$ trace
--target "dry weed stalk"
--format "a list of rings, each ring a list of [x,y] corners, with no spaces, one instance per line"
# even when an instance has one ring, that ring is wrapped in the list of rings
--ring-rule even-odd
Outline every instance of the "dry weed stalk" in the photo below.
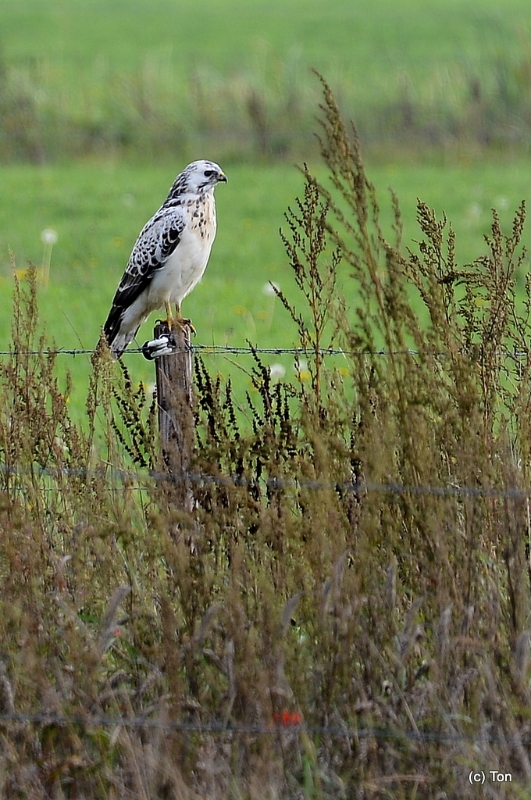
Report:
[[[524,494],[530,467],[530,289],[519,307],[514,276],[523,264],[519,244],[525,209],[518,210],[512,232],[505,237],[495,216],[485,255],[467,267],[456,264],[453,233],[424,205],[419,203],[420,245],[414,250],[403,249],[397,198],[392,244],[382,231],[375,189],[367,179],[356,136],[343,124],[331,91],[324,83],[322,149],[332,182],[324,187],[306,170],[306,193],[288,214],[284,243],[305,307],[282,295],[313,368],[310,386],[275,384],[255,352],[253,379],[257,392],[245,401],[246,422],[230,385],[211,375],[199,358],[196,364],[196,473],[193,515],[169,507],[157,482],[132,475],[157,463],[156,436],[144,398],[102,349],[95,356],[85,425],[74,424],[38,328],[34,278],[16,292],[12,355],[0,368],[1,531],[0,634],[3,644],[0,666],[0,794],[11,797],[56,798],[344,798],[476,796],[468,771],[495,768],[513,778],[496,790],[505,798],[522,797],[530,777],[529,672],[529,509]],[[350,356],[348,373],[330,368],[321,349],[331,344],[367,354]],[[338,287],[353,280],[357,299],[353,310],[338,301]],[[130,477],[117,483],[110,468]],[[123,719],[105,725],[100,717]]]

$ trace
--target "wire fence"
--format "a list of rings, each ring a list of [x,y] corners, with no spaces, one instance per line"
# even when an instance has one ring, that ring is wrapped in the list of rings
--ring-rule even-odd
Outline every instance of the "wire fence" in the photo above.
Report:
[[[313,479],[286,479],[278,477],[260,478],[249,478],[237,475],[217,475],[205,473],[185,472],[180,475],[174,475],[167,472],[150,471],[138,472],[112,468],[102,469],[77,469],[34,466],[25,468],[16,467],[0,464],[0,473],[6,476],[59,479],[64,477],[104,480],[110,484],[146,484],[157,482],[225,487],[261,488],[270,492],[281,490],[333,491],[342,494],[351,493],[359,498],[369,494],[451,497],[517,500],[531,500],[531,488],[510,487],[502,488],[491,486],[465,486],[453,485],[441,486],[405,484],[398,482],[379,483],[361,480],[329,481]]]
[[[416,356],[448,357],[452,355],[447,351],[422,350],[406,348],[402,350],[389,350],[384,348],[375,350],[351,350],[340,348],[286,347],[264,347],[221,345],[191,343],[186,349],[193,354],[208,355],[283,355],[302,356],[306,357],[318,355],[322,357],[336,356],[351,357],[365,357]],[[47,348],[39,350],[0,350],[0,357],[13,356],[68,356],[93,355],[96,350],[85,348]],[[531,351],[506,349],[503,354],[508,357],[518,359],[530,358]],[[122,356],[142,355],[146,358],[144,347],[128,347]]]
[[[531,736],[516,734],[508,736],[489,729],[474,733],[467,733],[456,731],[445,732],[428,729],[409,730],[385,728],[356,728],[345,725],[306,725],[299,713],[282,712],[268,724],[249,724],[231,723],[224,720],[216,720],[208,722],[184,722],[145,717],[112,717],[104,715],[63,715],[45,712],[31,713],[21,713],[13,712],[0,714],[0,726],[10,724],[28,724],[53,727],[76,726],[87,728],[123,728],[140,730],[153,729],[162,731],[201,734],[211,734],[221,736],[239,735],[268,736],[289,731],[309,734],[316,736],[330,736],[353,739],[367,739],[421,742],[432,742],[444,744],[467,742],[477,745],[485,745],[524,746],[531,745]]]
[[[325,481],[314,479],[288,479],[273,477],[257,479],[240,476],[185,472],[178,476],[156,471],[134,472],[122,469],[108,468],[98,470],[44,467],[36,465],[24,469],[0,464],[0,474],[18,477],[24,476],[57,478],[66,477],[104,479],[110,483],[129,483],[166,482],[255,488],[260,487],[269,491],[284,490],[336,491],[342,493],[351,493],[359,497],[368,494],[407,495],[427,495],[443,497],[467,497],[524,500],[531,499],[531,488],[482,486],[466,486],[450,485],[444,486],[414,485],[391,481],[384,483],[351,480],[337,481]],[[203,355],[250,355],[261,354],[302,356],[315,355],[316,351],[312,348],[292,347],[265,348],[246,346],[191,344],[187,350]],[[320,348],[317,352],[322,356],[419,356],[428,354],[432,356],[448,356],[449,353],[408,349],[398,351],[382,350],[346,350],[339,348]],[[18,351],[13,349],[0,351],[0,356],[11,356],[64,355],[69,356],[92,355],[95,350],[82,348],[72,349],[50,349]],[[529,351],[506,351],[505,355],[519,359],[529,357]],[[145,355],[142,347],[126,349],[125,355]]]
[[[507,734],[486,727],[476,732],[449,730],[352,727],[346,724],[324,725],[307,724],[300,714],[287,712],[275,715],[268,724],[243,724],[217,720],[205,722],[174,721],[161,718],[138,716],[124,717],[88,714],[60,714],[43,711],[25,713],[13,712],[0,714],[0,727],[16,725],[51,727],[75,726],[86,729],[99,728],[143,730],[154,729],[166,732],[224,737],[240,735],[267,736],[284,734],[335,737],[346,739],[446,744],[470,743],[474,747],[502,745],[513,747],[531,746],[531,732]],[[267,491],[331,491],[343,494],[350,493],[359,498],[369,494],[396,496],[412,496],[427,495],[439,497],[482,498],[530,501],[531,488],[486,486],[432,485],[415,485],[392,481],[383,482],[349,479],[341,481],[276,477],[250,478],[239,475],[227,475],[186,472],[178,476],[158,471],[133,471],[109,467],[94,469],[57,468],[35,465],[25,468],[0,464],[0,474],[6,478],[27,476],[53,480],[72,477],[88,480],[92,478],[116,484],[128,484],[135,488],[143,488],[153,482],[176,482],[207,486],[260,488]],[[310,348],[269,348],[192,344],[189,350],[202,355],[252,355],[256,354],[306,356],[315,352]],[[392,352],[384,349],[375,351],[350,351],[337,348],[319,349],[320,356],[362,356],[366,357],[400,355],[415,357],[423,355],[422,351],[410,349]],[[32,356],[45,355],[70,356],[93,355],[93,349],[59,349],[52,350],[0,351],[0,356]],[[507,355],[517,358],[528,358],[528,352],[507,351]],[[142,355],[143,348],[128,349],[125,355]],[[431,356],[448,356],[450,353],[430,352]]]
[[[220,354],[239,355],[267,354],[272,355],[292,355],[296,356],[314,354],[314,348],[293,347],[273,347],[269,348],[245,346],[216,345],[197,344],[193,343],[187,348],[187,352],[210,355]],[[364,350],[352,351],[339,348],[319,348],[318,352],[320,356],[364,356],[375,355],[379,356],[400,355],[420,355],[422,352],[411,349],[406,349],[402,351],[388,351],[384,349],[375,351]],[[77,348],[72,349],[60,348],[54,349],[49,348],[41,350],[0,350],[0,356],[9,356],[66,355],[73,356],[94,354],[94,349]],[[129,347],[122,355],[144,355],[144,347]],[[442,352],[433,355],[444,355]]]

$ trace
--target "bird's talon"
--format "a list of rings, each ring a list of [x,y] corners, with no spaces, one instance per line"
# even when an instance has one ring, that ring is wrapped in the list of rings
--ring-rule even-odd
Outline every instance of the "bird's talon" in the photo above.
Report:
[[[196,336],[197,332],[193,324],[190,319],[182,319],[180,322],[183,328],[183,330],[186,326],[189,330],[192,335]]]
[[[194,335],[196,335],[196,330],[192,323],[190,319],[180,318],[174,318],[172,328],[176,328],[180,329],[185,334],[187,329]]]

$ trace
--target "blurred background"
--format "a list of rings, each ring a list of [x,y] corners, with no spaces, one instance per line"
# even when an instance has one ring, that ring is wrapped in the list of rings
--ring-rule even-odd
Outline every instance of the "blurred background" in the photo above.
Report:
[[[229,184],[217,189],[219,232],[205,279],[185,304],[201,343],[292,346],[295,332],[268,286],[270,280],[291,292],[291,277],[278,230],[304,183],[296,166],[306,162],[319,173],[318,117],[321,88],[313,69],[326,76],[345,115],[356,123],[371,178],[379,192],[385,220],[392,218],[387,186],[392,186],[401,201],[407,244],[416,238],[415,203],[418,196],[450,219],[457,233],[457,254],[463,262],[479,256],[494,207],[508,226],[518,203],[529,195],[529,148],[531,128],[531,11],[527,0],[373,0],[370,4],[341,0],[37,0],[3,0],[0,17],[0,350],[9,344],[12,270],[23,278],[30,262],[39,269],[42,322],[58,347],[93,347],[139,230],[161,203],[176,174],[191,160],[204,157],[218,161],[229,176]],[[138,379],[152,380],[151,369],[139,356],[132,367]],[[139,334],[140,344],[152,334],[152,319]],[[86,373],[89,361],[80,359],[73,372]],[[220,360],[221,373],[232,367]]]

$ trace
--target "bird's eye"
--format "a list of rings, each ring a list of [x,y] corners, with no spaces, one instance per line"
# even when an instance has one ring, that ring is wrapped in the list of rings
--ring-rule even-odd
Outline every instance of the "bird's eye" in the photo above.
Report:
[[[205,178],[210,178],[215,174],[213,170],[206,170],[204,173]]]

